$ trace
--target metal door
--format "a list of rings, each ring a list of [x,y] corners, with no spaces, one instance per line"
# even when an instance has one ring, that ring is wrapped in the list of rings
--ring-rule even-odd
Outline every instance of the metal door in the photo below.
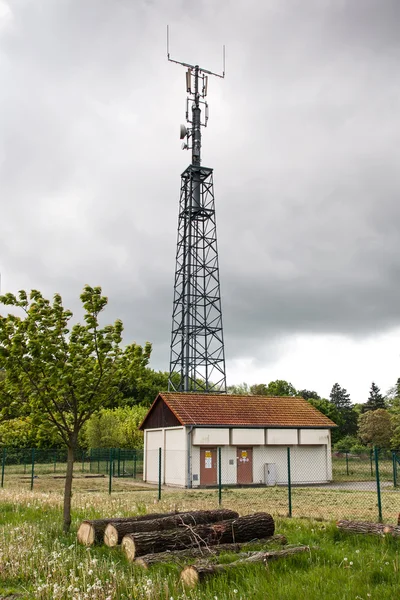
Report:
[[[200,485],[217,485],[217,448],[206,448],[202,447],[200,450]]]
[[[252,452],[253,448],[249,447],[237,447],[237,484],[248,484],[253,483],[253,469]]]

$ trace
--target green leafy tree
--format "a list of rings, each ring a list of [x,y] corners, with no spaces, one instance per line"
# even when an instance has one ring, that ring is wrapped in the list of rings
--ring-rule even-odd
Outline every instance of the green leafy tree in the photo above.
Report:
[[[260,383],[262,384],[254,384],[250,386],[250,395],[267,396],[268,394],[268,387],[266,384]]]
[[[398,453],[400,450],[400,412],[397,412],[391,415],[392,433],[391,442],[391,447],[392,449],[397,451]]]
[[[270,382],[266,388],[265,393],[262,394],[273,397],[278,396],[296,396],[297,394],[296,390],[292,384],[284,380],[276,380]]]
[[[124,402],[128,405],[138,404],[149,407],[156,397],[159,392],[167,391],[168,389],[169,372],[155,371],[149,368],[146,368],[136,376],[121,383],[120,387],[124,398]],[[178,384],[179,374],[175,373],[174,376]]]
[[[387,392],[385,396],[385,400],[386,408],[393,414],[400,414],[400,378],[398,378],[395,385],[390,388]]]
[[[143,432],[139,430],[139,426],[143,420],[148,410],[146,406],[129,406],[112,409],[105,409],[91,417],[88,421],[84,429],[83,437],[84,443],[87,448],[132,448],[136,449],[143,448]]]
[[[360,440],[355,436],[345,436],[338,441],[334,446],[335,451],[342,452],[350,452],[359,454],[369,452],[369,448],[361,444]]]
[[[363,443],[369,446],[376,446],[387,449],[391,447],[391,441],[393,433],[393,427],[390,413],[384,409],[378,409],[374,411],[368,411],[359,416],[359,436]]]
[[[9,419],[0,419],[0,446],[20,448],[54,448],[60,445],[60,439],[54,426],[42,418],[35,418],[37,415],[27,416],[22,416]]]
[[[228,394],[249,395],[251,394],[249,385],[244,382],[240,384],[232,385],[228,386],[227,389]]]
[[[19,313],[0,317],[0,368],[4,369],[6,377],[0,388],[6,402],[23,405],[34,415],[44,415],[57,431],[60,438],[67,448],[67,470],[65,484],[63,517],[65,530],[69,529],[71,521],[71,498],[74,456],[81,430],[88,419],[102,408],[115,405],[121,397],[120,385],[145,369],[151,353],[151,345],[147,343],[144,348],[134,343],[122,349],[122,322],[118,319],[114,324],[100,327],[99,316],[107,305],[107,300],[100,287],[91,287],[87,285],[80,296],[84,311],[84,324],[77,323],[70,327],[72,312],[64,308],[60,294],[55,294],[52,303],[38,291],[32,290],[29,295],[23,290],[16,296],[10,293],[0,297],[1,303],[14,309]]]
[[[314,399],[315,400],[319,400],[321,399],[317,392],[308,390],[306,389],[302,389],[304,390],[299,390],[297,393],[297,395],[305,399],[306,400]]]
[[[373,382],[372,382],[368,400],[362,407],[362,413],[369,411],[375,411],[379,409],[385,409],[386,407],[384,398],[381,392],[379,387]]]

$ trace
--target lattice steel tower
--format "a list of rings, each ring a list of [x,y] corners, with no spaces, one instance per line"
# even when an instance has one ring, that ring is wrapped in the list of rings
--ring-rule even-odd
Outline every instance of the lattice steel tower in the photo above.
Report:
[[[215,213],[213,181],[213,169],[201,166],[201,128],[207,126],[208,116],[208,106],[206,100],[209,74],[223,78],[225,74],[225,51],[223,73],[219,75],[199,67],[170,59],[167,30],[167,50],[168,60],[187,67],[186,78],[187,99],[186,120],[190,127],[181,126],[181,139],[185,140],[182,148],[192,150],[192,162],[181,175],[178,231],[171,339],[169,389],[177,391],[226,392],[225,362]],[[204,121],[201,115],[204,106]]]

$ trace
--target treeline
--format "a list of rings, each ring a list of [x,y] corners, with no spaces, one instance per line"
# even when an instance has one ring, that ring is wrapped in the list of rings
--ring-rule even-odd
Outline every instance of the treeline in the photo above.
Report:
[[[245,383],[228,387],[228,392],[232,394],[245,394],[269,396],[293,396],[302,397],[336,423],[337,427],[332,432],[332,440],[336,451],[363,452],[375,445],[384,449],[400,450],[400,377],[394,386],[384,395],[376,384],[372,382],[369,395],[365,402],[353,404],[349,394],[346,389],[335,383],[332,388],[328,399],[322,397],[315,391],[304,389],[297,390],[292,384],[284,380],[278,380],[265,384],[255,384],[250,386]]]
[[[95,448],[143,448],[143,434],[138,428],[158,392],[168,388],[168,373],[145,368],[141,371],[140,375],[121,383],[121,396],[118,401],[118,405],[113,408],[102,409],[91,416],[82,428],[79,437],[79,446],[86,449]],[[54,448],[61,447],[62,443],[56,427],[52,425],[46,415],[34,414],[27,414],[22,406],[20,415],[16,404],[12,409],[7,411],[3,409],[3,414],[0,420],[0,446],[20,448]],[[0,379],[4,376],[0,371]]]

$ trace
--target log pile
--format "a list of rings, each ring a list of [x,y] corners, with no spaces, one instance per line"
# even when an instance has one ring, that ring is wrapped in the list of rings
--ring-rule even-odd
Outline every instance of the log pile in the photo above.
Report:
[[[139,568],[146,569],[158,564],[169,562],[182,564],[181,581],[188,588],[194,587],[205,579],[240,566],[258,562],[268,564],[270,561],[310,551],[308,546],[291,547],[280,550],[266,549],[272,543],[286,545],[287,541],[285,537],[275,533],[275,524],[272,516],[264,512],[239,517],[238,513],[227,509],[153,514],[132,517],[86,520],[81,523],[77,536],[80,543],[87,545],[104,542],[109,547],[120,546],[127,559]],[[236,560],[227,564],[218,564],[218,556],[223,552],[236,553]],[[194,559],[196,564],[186,565]],[[254,551],[255,542],[259,549]]]

